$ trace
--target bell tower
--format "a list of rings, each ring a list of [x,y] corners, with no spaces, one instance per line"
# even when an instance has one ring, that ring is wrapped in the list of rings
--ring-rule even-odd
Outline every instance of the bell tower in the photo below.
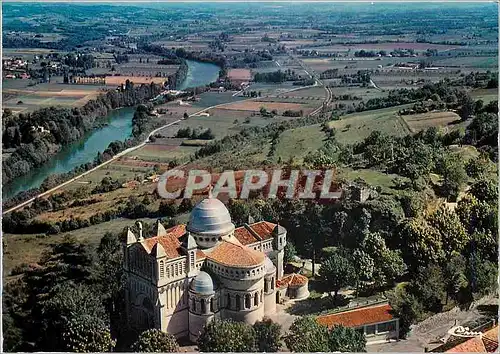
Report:
[[[284,274],[284,249],[286,245],[286,232],[287,232],[285,228],[278,224],[277,224],[273,231],[273,235],[274,241],[273,239],[274,248],[277,252],[276,262],[277,274],[278,279],[282,278]]]

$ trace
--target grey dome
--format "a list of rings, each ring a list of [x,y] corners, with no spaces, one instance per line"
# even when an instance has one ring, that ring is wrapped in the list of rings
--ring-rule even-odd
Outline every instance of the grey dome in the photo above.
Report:
[[[231,221],[230,215],[226,207],[220,200],[213,198],[206,198],[194,207],[191,213],[189,221],[186,228],[189,231],[196,234],[206,236],[222,236],[234,231],[234,225]]]
[[[195,293],[202,294],[213,294],[214,292],[214,284],[212,279],[210,275],[204,271],[200,271],[196,277],[193,280],[191,284],[191,288]]]
[[[264,262],[265,264],[266,275],[267,274],[271,274],[276,272],[276,268],[275,266],[269,257],[266,257]]]

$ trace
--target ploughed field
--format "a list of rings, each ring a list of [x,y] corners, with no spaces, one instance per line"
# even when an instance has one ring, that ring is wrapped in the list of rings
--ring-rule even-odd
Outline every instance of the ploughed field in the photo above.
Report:
[[[7,79],[3,81],[3,93],[2,91],[3,102],[2,107],[10,109],[15,113],[25,112],[33,111],[40,108],[54,106],[77,107],[82,106],[90,100],[96,97],[102,90],[103,86],[91,85],[72,85],[53,83],[48,83],[40,84],[31,87],[27,85],[27,80],[22,80],[18,79],[12,80]]]

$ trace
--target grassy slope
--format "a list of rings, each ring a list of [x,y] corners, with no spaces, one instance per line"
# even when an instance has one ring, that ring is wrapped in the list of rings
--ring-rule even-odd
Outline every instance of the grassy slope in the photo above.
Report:
[[[340,143],[355,143],[369,136],[373,131],[378,130],[387,134],[398,136],[403,136],[410,133],[409,129],[402,119],[397,116],[397,112],[401,109],[407,107],[407,105],[393,107],[357,113],[349,114],[344,116],[339,120],[329,122],[329,126],[337,130],[337,138]]]

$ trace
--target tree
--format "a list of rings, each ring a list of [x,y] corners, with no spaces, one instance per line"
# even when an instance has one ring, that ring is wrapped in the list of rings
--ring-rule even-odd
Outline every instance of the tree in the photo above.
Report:
[[[175,338],[172,334],[166,333],[158,329],[150,329],[145,331],[140,334],[138,339],[132,346],[132,350],[136,352],[177,352],[179,348],[177,342]]]
[[[51,250],[43,255],[38,267],[34,267],[27,272],[25,276],[26,283],[33,297],[32,301],[37,302],[52,297],[48,294],[59,285],[71,281],[77,283],[84,282],[91,275],[92,256],[87,246],[77,242],[73,236],[65,236],[62,243],[54,245]]]
[[[496,263],[484,259],[481,255],[474,254],[469,257],[467,267],[467,277],[472,293],[482,296],[489,294],[496,290],[498,285],[497,281],[498,277],[498,268]]]
[[[377,267],[375,267],[374,276],[377,285],[381,286],[386,285],[392,286],[398,278],[402,277],[407,271],[407,267],[403,260],[400,250],[393,250],[385,249],[381,254],[380,263],[377,263]]]
[[[296,256],[297,254],[295,247],[291,241],[287,241],[284,251],[284,262],[287,263],[292,262]]]
[[[230,320],[213,320],[205,326],[198,340],[198,347],[201,352],[251,352],[255,350],[255,332],[253,328],[247,324],[239,322],[234,322]]]
[[[443,245],[440,233],[433,227],[422,217],[403,222],[400,234],[400,246],[403,251],[405,262],[411,270],[416,270],[420,266],[424,266],[435,263],[440,263],[444,257]]]
[[[388,294],[389,302],[393,310],[394,317],[399,318],[399,335],[402,339],[406,338],[411,328],[411,325],[421,320],[423,312],[423,307],[416,297],[408,293],[404,287],[402,287]]]
[[[94,262],[93,271],[90,279],[91,279],[97,292],[100,294],[102,301],[109,315],[111,328],[113,336],[118,336],[124,326],[122,322],[124,310],[124,291],[123,286],[124,282],[123,275],[123,249],[119,234],[114,234],[107,232],[103,236],[97,249],[97,258]]]
[[[315,318],[311,316],[304,317],[301,317],[296,319],[291,326],[284,339],[286,345],[289,350],[293,352],[329,352],[329,335],[327,327],[319,324]]]
[[[496,238],[498,234],[498,213],[495,205],[480,201],[473,196],[467,196],[459,201],[455,210],[460,220],[470,235],[479,232],[489,234]]]
[[[442,174],[443,180],[441,187],[441,190],[444,196],[451,200],[456,200],[460,191],[467,180],[467,175],[463,163],[458,155],[447,155],[440,161],[439,168],[439,172]]]
[[[329,352],[365,352],[366,343],[366,339],[363,333],[361,333],[353,328],[350,328],[338,325],[335,325],[330,329],[329,334]]]
[[[169,201],[161,201],[159,206],[159,210],[158,211],[160,215],[165,216],[169,216],[171,217],[176,215],[178,211],[177,205],[173,202]]]
[[[178,208],[178,212],[181,213],[190,212],[193,208],[193,203],[191,199],[189,199],[183,198]]]
[[[458,111],[458,113],[462,120],[466,120],[467,119],[472,115],[474,114],[475,104],[474,100],[471,98],[469,94],[466,94],[464,98],[465,99],[461,101],[461,106]]]
[[[469,236],[461,223],[459,218],[456,213],[443,204],[441,207],[434,212],[427,218],[429,225],[435,229],[440,235],[444,253],[448,260],[453,254],[459,254],[469,241]]]
[[[373,258],[361,249],[355,249],[352,255],[352,264],[354,268],[355,272],[356,280],[356,297],[358,294],[359,288],[362,283],[370,281],[372,279],[374,270],[374,262]]]
[[[255,347],[258,352],[279,352],[282,346],[281,337],[281,326],[268,318],[265,318],[261,321],[257,321],[253,326],[255,333],[255,338],[256,340]]]
[[[135,196],[130,196],[127,201],[126,208],[125,206],[124,214],[128,217],[134,219],[148,216],[149,212],[145,204],[144,204]]]
[[[489,165],[487,158],[481,157],[477,158],[472,158],[466,163],[465,168],[466,172],[469,177],[475,178],[479,178],[483,177],[486,172],[487,172]]]
[[[482,179],[475,182],[470,188],[469,193],[480,201],[491,203],[496,203],[498,199],[498,194],[497,185],[490,180]]]
[[[480,255],[484,259],[492,262],[496,262],[498,258],[498,239],[489,231],[475,231],[472,235],[469,244],[467,248],[467,255],[476,254]]]
[[[372,258],[374,266],[373,267],[372,276],[377,287],[381,287],[385,285],[392,285],[396,279],[402,276],[406,270],[406,266],[402,258],[399,250],[391,250],[387,247],[384,239],[380,233],[375,233],[367,232],[361,244],[361,248],[366,254]]]
[[[96,321],[96,319],[88,316],[70,318],[62,330],[62,334],[65,350],[72,352],[87,353],[104,352],[108,352],[112,350],[116,343],[112,338],[109,328],[101,321]]]
[[[442,300],[444,300],[446,293],[445,283],[443,273],[440,267],[436,265],[432,265],[425,268],[421,267],[414,278],[410,282],[408,285],[408,291],[412,294],[416,296],[419,301],[423,304],[426,309],[437,313],[441,311],[442,307]]]
[[[339,250],[331,255],[323,262],[319,272],[319,275],[326,288],[334,292],[334,301],[336,303],[338,291],[342,288],[354,284],[356,277],[355,270],[349,259],[343,256]]]
[[[105,309],[97,293],[85,285],[77,285],[71,281],[55,287],[52,291],[50,299],[37,303],[32,312],[32,319],[37,327],[37,348],[43,351],[63,351],[84,350],[93,352],[98,351],[108,351],[113,345],[109,331],[109,326]]]
[[[459,294],[463,292],[467,288],[468,284],[467,276],[466,271],[466,259],[461,255],[455,255],[447,262],[443,270],[446,286],[446,299],[445,304],[449,303],[448,302],[448,298],[450,297],[455,300],[459,300],[458,299]]]
[[[325,244],[326,240],[326,236],[331,234],[331,230],[329,222],[325,218],[323,214],[324,209],[323,206],[316,203],[308,203],[303,213],[300,217],[300,226],[299,231],[305,241],[304,245],[306,249],[311,256],[312,260],[312,270],[313,274],[316,274],[316,258]]]

